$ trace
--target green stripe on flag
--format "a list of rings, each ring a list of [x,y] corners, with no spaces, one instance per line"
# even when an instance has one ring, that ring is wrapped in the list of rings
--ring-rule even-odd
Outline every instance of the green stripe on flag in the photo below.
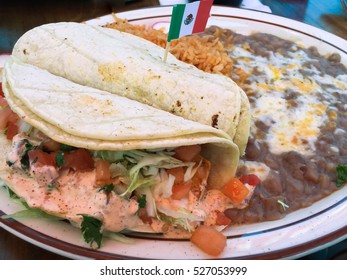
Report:
[[[171,40],[179,38],[180,28],[181,30],[181,24],[182,22],[186,4],[176,4],[178,5],[174,5],[172,15],[169,32],[167,41],[170,42]]]

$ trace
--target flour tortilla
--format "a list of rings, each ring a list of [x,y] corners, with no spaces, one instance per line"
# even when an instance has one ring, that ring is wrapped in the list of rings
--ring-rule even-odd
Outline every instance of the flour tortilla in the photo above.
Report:
[[[18,114],[23,120],[40,130],[55,141],[73,146],[85,148],[92,150],[121,150],[175,147],[186,145],[203,144],[202,155],[211,161],[212,169],[209,183],[212,188],[220,188],[235,175],[239,157],[238,148],[226,133],[215,128],[185,119],[132,100],[92,88],[79,85],[60,77],[53,75],[46,71],[31,65],[23,63],[12,57],[6,64],[3,71],[3,89],[6,98],[12,110]]]
[[[144,39],[117,30],[77,23],[55,23],[41,26],[30,30],[19,39],[14,48],[13,55],[25,62],[39,67],[76,83],[127,97],[193,121],[218,128],[226,132],[239,148],[241,156],[245,149],[249,135],[250,117],[248,100],[241,88],[229,78],[221,75],[206,73],[177,59],[169,53],[166,64],[162,61],[164,50],[156,45]]]
[[[221,188],[235,173],[239,160],[238,148],[226,133],[220,130],[182,118],[141,103],[103,91],[77,84],[29,64],[22,63],[12,56],[7,62],[3,71],[3,89],[6,99],[12,110],[18,114],[22,119],[58,142],[73,146],[94,150],[120,150],[161,148],[188,145],[201,144],[203,148],[202,155],[211,161],[211,172],[208,183],[211,188]],[[94,216],[102,220],[105,229],[116,232],[125,229],[152,232],[151,228],[144,224],[136,214],[137,208],[133,200],[128,200],[112,193],[109,196],[109,203],[101,203],[105,198],[103,192],[95,192],[95,186],[88,184],[75,185],[71,183],[67,184],[57,192],[52,192],[48,197],[46,186],[42,187],[35,179],[23,171],[10,168],[6,163],[7,156],[11,148],[10,142],[6,139],[5,135],[0,135],[1,148],[0,161],[0,177],[9,188],[26,201],[31,208],[39,208],[46,212],[69,220],[75,225],[79,226],[83,218],[79,214],[83,208],[83,213]],[[120,215],[109,215],[109,213],[119,213],[119,209],[129,209]],[[79,174],[83,177],[74,178],[75,182],[85,179],[86,174]],[[91,205],[98,205],[94,209]]]

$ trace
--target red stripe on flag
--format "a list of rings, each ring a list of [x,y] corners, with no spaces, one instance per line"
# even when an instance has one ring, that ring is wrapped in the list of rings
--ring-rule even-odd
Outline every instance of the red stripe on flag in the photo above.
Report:
[[[202,0],[200,3],[199,8],[197,13],[197,17],[195,21],[194,27],[192,33],[200,33],[205,31],[206,26],[210,13],[211,7],[213,3],[213,0]]]

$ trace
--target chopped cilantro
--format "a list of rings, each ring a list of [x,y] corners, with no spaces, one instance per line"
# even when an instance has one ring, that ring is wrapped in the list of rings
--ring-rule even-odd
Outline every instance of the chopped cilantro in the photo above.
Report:
[[[108,184],[106,185],[105,185],[99,189],[98,190],[97,192],[105,191],[108,195],[114,188],[114,185],[112,184]]]
[[[30,208],[26,202],[21,198],[13,191],[1,180],[1,183],[3,187],[7,190],[7,195],[14,201],[18,203],[23,205],[26,209],[30,209]]]
[[[340,187],[346,183],[347,183],[347,165],[337,165],[336,168],[336,186],[339,187]]]
[[[87,215],[81,214],[83,218],[81,225],[82,234],[84,239],[93,249],[96,244],[96,248],[100,248],[103,235],[101,230],[102,226],[102,221],[101,221],[96,218]]]
[[[58,186],[59,188],[59,183],[57,179],[59,179],[57,178],[55,179],[54,179],[49,183],[48,183],[47,187],[48,185],[48,191],[49,193],[54,190],[55,190],[59,191]]]
[[[146,195],[142,195],[139,199],[138,201],[139,207],[140,208],[144,208],[146,205],[146,201],[147,203],[146,199]]]
[[[56,164],[59,169],[63,166],[64,162],[64,154],[63,152],[59,152],[55,157]]]
[[[110,193],[113,191],[114,187],[114,186],[111,182],[111,184],[104,185],[104,186],[100,188],[97,192],[99,192],[104,191],[106,195],[106,204],[110,203],[109,202],[110,197]]]
[[[20,197],[6,185],[4,186],[7,188],[8,196],[12,199],[20,199]]]
[[[22,140],[25,142],[25,148],[21,156],[20,162],[23,169],[24,170],[28,170],[30,166],[29,157],[28,152],[37,148],[38,147],[33,145],[29,142],[30,141],[26,139]]]
[[[72,151],[78,149],[75,147],[64,144],[60,144],[60,150],[66,152]]]

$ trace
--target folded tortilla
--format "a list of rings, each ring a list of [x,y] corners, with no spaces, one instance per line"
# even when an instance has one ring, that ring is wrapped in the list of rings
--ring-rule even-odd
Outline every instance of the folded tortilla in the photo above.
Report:
[[[55,141],[76,147],[85,148],[91,150],[108,150],[119,151],[139,149],[152,149],[185,146],[198,144],[202,145],[202,156],[208,159],[211,163],[211,172],[209,178],[209,187],[218,189],[234,176],[239,161],[239,150],[226,133],[218,129],[182,118],[141,103],[103,91],[77,84],[52,74],[35,66],[23,63],[12,57],[7,62],[3,71],[3,90],[7,101],[11,108],[22,120],[36,128]],[[13,171],[6,164],[6,155],[11,146],[2,144],[0,176],[9,187],[27,202],[30,207],[38,207],[50,213],[55,213],[69,219],[69,213],[59,213],[59,203],[62,194],[56,191],[54,201],[47,202],[47,197],[43,195],[41,201],[33,200],[32,191],[43,191],[34,179],[24,172]],[[120,230],[124,228],[130,228],[139,223],[137,215],[132,215],[130,219],[119,218],[118,224],[114,222],[114,218],[107,223],[111,230]],[[79,187],[66,190],[71,196],[71,205],[80,205],[72,200],[90,196],[93,200],[84,202],[92,205],[99,194],[87,195],[87,190]],[[114,195],[114,202],[103,206],[106,214],[118,210],[116,204],[125,203],[125,207],[133,209],[130,204]],[[106,224],[109,217],[105,214],[103,218]],[[114,228],[113,223],[119,227]]]
[[[169,54],[166,64],[163,60],[164,50],[156,45],[144,39],[117,30],[77,23],[55,23],[41,26],[30,30],[19,39],[13,50],[13,55],[25,62],[39,67],[76,83],[120,95],[160,109],[199,123],[217,128],[226,132],[238,147],[242,156],[248,140],[250,123],[250,109],[247,97],[240,87],[229,78],[221,75],[206,73],[193,66],[177,60],[173,55]]]
[[[123,150],[160,148],[199,144],[206,144],[207,148],[202,152],[212,163],[216,176],[211,175],[212,185],[218,188],[235,175],[238,163],[239,153],[238,149],[226,133],[218,129],[182,118],[130,99],[116,95],[111,95],[107,92],[76,84],[65,79],[51,74],[46,71],[31,65],[23,63],[12,57],[4,67],[3,80],[3,89],[7,100],[12,110],[16,113],[26,122],[37,128],[55,141],[77,147],[96,150]]]

